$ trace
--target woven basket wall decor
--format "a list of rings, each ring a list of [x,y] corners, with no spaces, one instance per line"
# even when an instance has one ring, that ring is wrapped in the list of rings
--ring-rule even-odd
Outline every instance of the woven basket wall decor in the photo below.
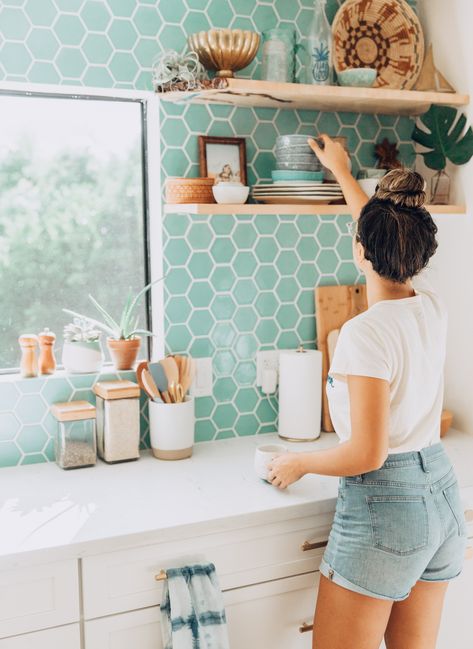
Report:
[[[347,0],[339,9],[333,21],[334,57],[334,65],[337,72],[350,68],[375,67],[379,75],[373,87],[382,87],[400,89],[412,89],[420,73],[424,58],[424,35],[418,18],[406,0]]]

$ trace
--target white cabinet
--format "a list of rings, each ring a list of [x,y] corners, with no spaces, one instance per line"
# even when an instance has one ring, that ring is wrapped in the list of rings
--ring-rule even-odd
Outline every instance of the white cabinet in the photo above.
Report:
[[[78,568],[76,560],[70,560],[0,572],[0,638],[17,635],[29,632],[79,621],[79,593]]]
[[[26,634],[7,638],[0,641],[0,649],[81,649],[79,624],[75,624]]]
[[[222,591],[317,570],[325,548],[321,547],[306,551],[301,550],[305,540],[327,539],[327,530],[320,531],[313,517],[298,519],[187,539],[177,542],[168,542],[83,558],[84,617],[88,619],[158,605],[161,600],[162,584],[153,578],[162,568],[200,561],[211,561],[215,564]]]
[[[298,576],[232,590],[225,592],[224,597],[231,649],[245,649],[260,647],[264,649],[309,649],[311,645],[311,633],[300,633],[299,628],[304,622],[311,624],[313,618],[318,580],[318,572]],[[162,649],[159,606],[89,621],[85,625],[85,649],[128,649],[133,646],[142,649]]]
[[[467,558],[461,575],[449,584],[447,591],[437,646],[437,649],[471,649],[473,645],[473,631],[471,625],[471,621],[473,613],[473,537],[468,540]]]

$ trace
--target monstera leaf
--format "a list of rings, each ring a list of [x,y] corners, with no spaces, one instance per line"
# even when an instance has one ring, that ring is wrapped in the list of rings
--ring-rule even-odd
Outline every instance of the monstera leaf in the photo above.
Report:
[[[436,170],[444,169],[448,160],[457,165],[461,165],[467,163],[473,155],[473,132],[470,126],[464,134],[466,123],[466,117],[462,113],[458,118],[458,112],[454,107],[432,105],[428,112],[419,119],[427,131],[416,126],[412,136],[413,140],[429,150],[421,153],[427,167]]]

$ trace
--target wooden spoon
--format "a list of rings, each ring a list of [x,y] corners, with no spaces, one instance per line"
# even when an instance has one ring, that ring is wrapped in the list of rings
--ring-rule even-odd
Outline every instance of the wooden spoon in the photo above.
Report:
[[[195,360],[190,356],[188,357],[183,357],[183,361],[181,367],[182,371],[181,374],[180,381],[182,388],[183,394],[186,395],[194,379],[195,373]]]
[[[175,360],[173,357],[168,356],[160,361],[161,366],[164,370],[168,385],[171,383],[179,383],[179,370]]]
[[[141,379],[143,383],[146,392],[150,398],[154,401],[162,401],[161,395],[155,383],[151,374],[147,368],[143,368],[141,372]]]
[[[148,360],[147,362],[146,360],[139,363],[136,369],[136,375],[137,381],[141,389],[146,392],[146,389],[143,383],[141,375],[143,370],[148,368]]]

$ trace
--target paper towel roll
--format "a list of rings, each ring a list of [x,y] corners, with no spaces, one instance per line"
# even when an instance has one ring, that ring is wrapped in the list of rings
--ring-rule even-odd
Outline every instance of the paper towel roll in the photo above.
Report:
[[[308,350],[303,351],[281,350],[279,361],[279,423],[278,430],[279,436],[287,440],[300,441],[310,441],[318,438],[321,431],[322,354],[320,351]]]

